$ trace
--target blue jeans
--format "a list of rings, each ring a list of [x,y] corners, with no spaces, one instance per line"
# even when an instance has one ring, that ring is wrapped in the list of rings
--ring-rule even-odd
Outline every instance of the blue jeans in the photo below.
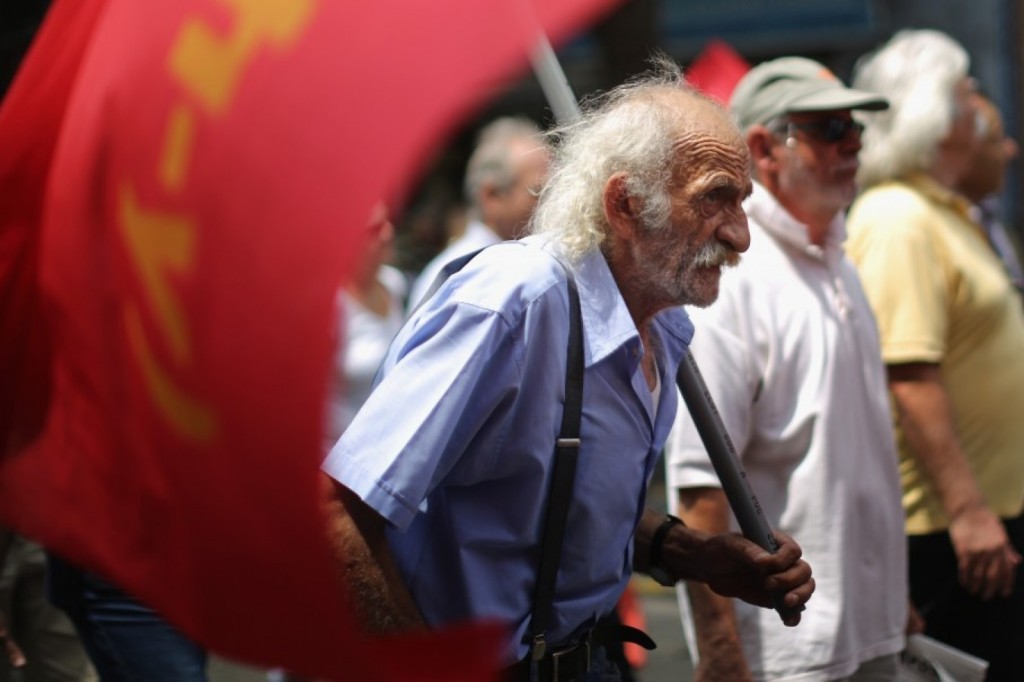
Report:
[[[91,573],[78,569],[51,555],[49,563],[50,599],[71,618],[88,653],[103,682],[206,682],[206,651],[188,639],[152,609],[144,605],[116,586]]]
[[[586,674],[581,682],[619,682],[623,680],[622,672],[617,664],[608,658],[605,648],[601,646],[596,646],[591,655],[591,670]]]
[[[595,646],[591,649],[590,660],[590,670],[581,677],[574,678],[575,682],[623,682],[624,680],[619,667],[615,662],[609,659],[603,646]],[[503,672],[502,679],[514,682],[525,682],[528,676],[530,682],[536,682],[551,679],[542,675],[538,675],[536,669],[525,668],[525,662],[508,668]]]

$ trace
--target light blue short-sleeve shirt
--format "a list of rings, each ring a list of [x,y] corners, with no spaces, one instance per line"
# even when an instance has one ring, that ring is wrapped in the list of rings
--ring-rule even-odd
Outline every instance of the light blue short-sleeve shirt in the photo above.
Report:
[[[507,658],[510,663],[527,655],[524,639],[530,615],[555,444],[562,416],[569,317],[565,275],[547,244],[533,237],[487,248],[456,274],[416,313],[394,341],[383,368],[382,380],[323,464],[324,471],[359,496],[389,522],[387,537],[400,571],[426,621],[434,626],[475,618],[498,619],[511,627]],[[572,267],[580,294],[584,336],[585,366],[581,447],[547,641],[568,642],[613,608],[632,571],[632,533],[643,511],[647,485],[676,413],[675,372],[694,330],[681,307],[664,311],[655,318],[653,332],[662,392],[656,409],[639,364],[643,348],[636,329],[604,258],[597,250]]]

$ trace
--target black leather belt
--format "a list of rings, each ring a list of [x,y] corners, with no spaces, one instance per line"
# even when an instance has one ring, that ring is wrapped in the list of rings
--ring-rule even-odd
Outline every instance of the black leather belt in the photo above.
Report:
[[[590,670],[591,642],[587,640],[569,648],[551,653],[544,656],[536,662],[537,670],[537,682],[573,682],[580,679]],[[505,669],[502,678],[503,682],[530,682],[532,660],[528,657]]]
[[[641,630],[625,625],[602,622],[581,643],[544,655],[537,663],[537,682],[573,682],[580,679],[589,671],[592,648],[596,646],[604,646],[611,642],[630,642],[652,651],[656,646],[655,642]],[[505,669],[502,682],[531,682],[531,659],[528,657]]]

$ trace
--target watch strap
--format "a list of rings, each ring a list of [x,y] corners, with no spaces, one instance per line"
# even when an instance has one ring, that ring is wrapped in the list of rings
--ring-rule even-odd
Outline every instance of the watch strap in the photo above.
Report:
[[[648,559],[648,567],[663,567],[663,547],[664,541],[672,527],[679,524],[685,525],[682,520],[675,516],[668,514],[664,520],[658,527],[653,534],[649,548]]]

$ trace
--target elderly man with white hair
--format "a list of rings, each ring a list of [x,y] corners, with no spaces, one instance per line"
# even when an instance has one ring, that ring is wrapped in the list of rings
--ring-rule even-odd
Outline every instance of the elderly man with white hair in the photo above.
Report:
[[[984,126],[979,125],[966,51],[948,36],[933,30],[902,31],[876,52],[863,58],[856,67],[854,85],[886,95],[892,107],[871,117],[864,135],[859,180],[866,190],[854,204],[848,220],[848,253],[856,264],[877,319],[895,412],[908,546],[911,599],[925,618],[927,634],[990,661],[989,680],[1024,680],[1024,575],[1020,566],[1024,540],[1024,368],[1024,317],[1018,295],[979,225],[972,220],[969,201],[955,191],[972,164]]]
[[[772,556],[736,534],[703,534],[645,508],[646,489],[676,412],[675,374],[694,330],[681,304],[707,305],[716,298],[722,266],[735,262],[750,240],[741,202],[751,189],[744,139],[721,107],[682,85],[677,68],[615,89],[563,133],[550,180],[541,194],[529,238],[487,248],[456,273],[412,317],[397,338],[385,362],[382,381],[324,463],[332,534],[354,603],[369,628],[380,631],[437,627],[483,617],[507,624],[506,680],[616,680],[591,632],[596,623],[614,607],[633,570],[653,571],[670,580],[698,579],[722,593],[770,607],[774,593],[787,608],[787,624],[795,625],[814,585],[796,543],[780,533],[781,550]],[[578,447],[578,461],[568,507],[546,629],[531,626],[556,445],[566,403],[567,342],[573,309],[567,273],[575,280],[582,321],[582,415],[579,440],[560,443],[566,448]]]

